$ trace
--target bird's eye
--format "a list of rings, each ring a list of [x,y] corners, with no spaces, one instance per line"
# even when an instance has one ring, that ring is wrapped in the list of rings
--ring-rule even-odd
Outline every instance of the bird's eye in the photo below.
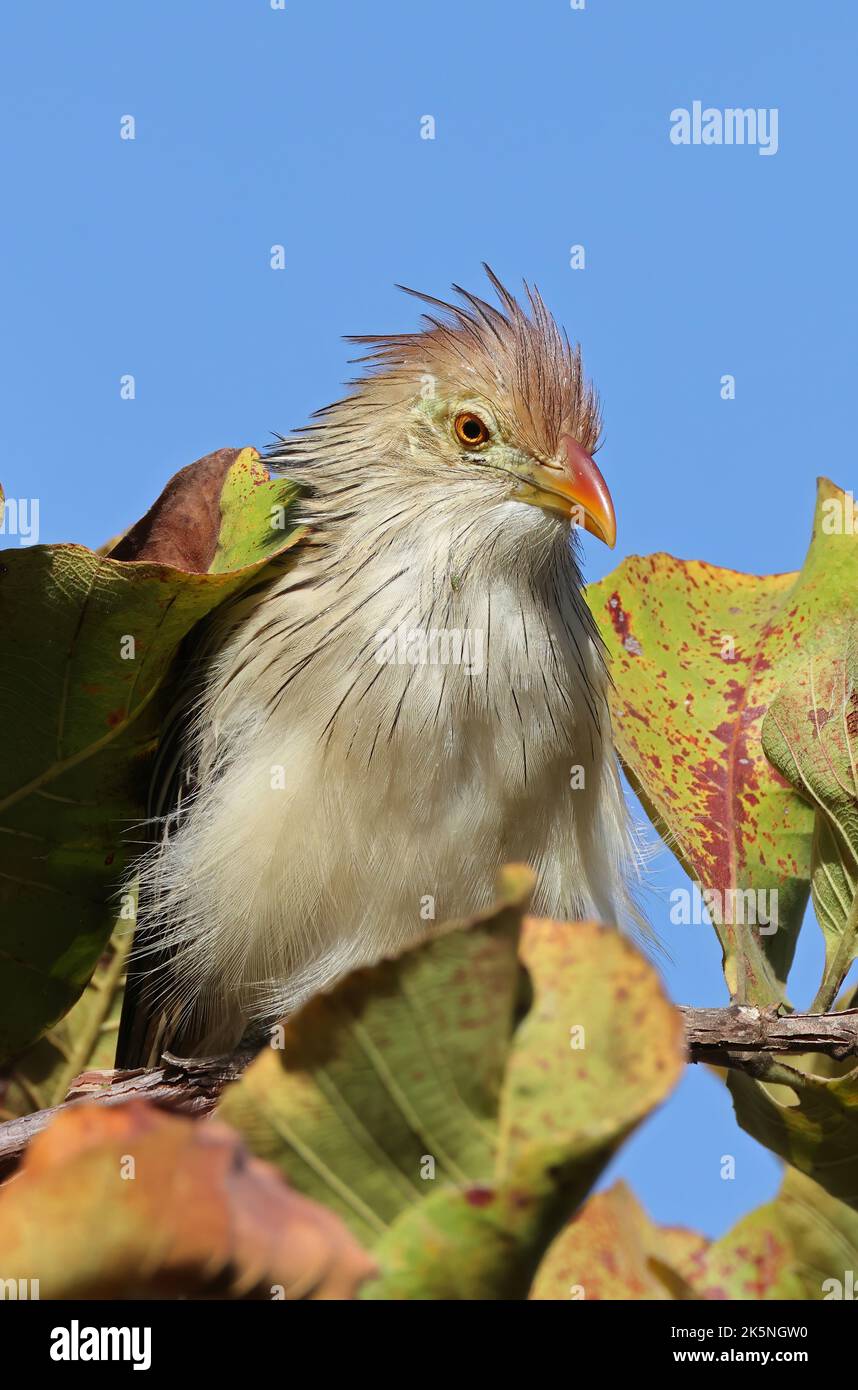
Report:
[[[454,428],[457,440],[466,447],[471,448],[485,444],[489,439],[490,433],[488,428],[480,417],[470,412],[465,412],[458,415],[454,422]]]

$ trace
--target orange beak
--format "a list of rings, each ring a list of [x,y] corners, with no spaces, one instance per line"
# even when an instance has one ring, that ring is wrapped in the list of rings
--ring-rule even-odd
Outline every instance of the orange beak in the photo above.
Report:
[[[521,500],[561,514],[570,518],[613,548],[616,540],[616,519],[612,499],[606,483],[594,460],[571,435],[563,435],[560,441],[558,462],[551,466],[533,464],[522,477]]]

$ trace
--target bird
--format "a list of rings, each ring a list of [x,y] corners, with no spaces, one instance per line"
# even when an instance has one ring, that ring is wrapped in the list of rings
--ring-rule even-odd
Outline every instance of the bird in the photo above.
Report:
[[[524,862],[535,870],[534,912],[560,921],[592,916],[636,927],[639,865],[613,741],[606,652],[582,591],[581,530],[614,547],[617,521],[608,485],[594,459],[603,434],[599,398],[585,375],[581,354],[527,280],[517,299],[486,264],[490,300],[454,285],[452,303],[407,288],[423,308],[419,329],[399,334],[351,336],[361,352],[346,394],[266,449],[270,472],[296,484],[295,518],[307,532],[267,582],[218,609],[181,677],[180,713],[164,733],[152,841],[136,865],[139,909],[116,1066],[154,1066],[164,1051],[183,1057],[217,1057],[255,1039],[349,972],[401,951],[443,922],[488,909],[502,865]]]

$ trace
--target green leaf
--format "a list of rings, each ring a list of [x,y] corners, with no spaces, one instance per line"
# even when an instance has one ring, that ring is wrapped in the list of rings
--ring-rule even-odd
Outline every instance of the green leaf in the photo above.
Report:
[[[738,1122],[749,1134],[816,1182],[834,1197],[858,1209],[858,1069],[833,1076],[823,1076],[814,1071],[780,1067],[777,1072],[778,1084],[762,1083],[739,1071],[731,1071],[727,1078]]]
[[[541,1252],[627,1134],[671,1090],[683,1066],[682,1028],[649,963],[617,931],[595,925],[521,921],[533,875],[507,870],[500,906],[467,924],[442,930],[396,959],[356,972],[284,1023],[282,1035],[225,1094],[220,1113],[243,1133],[252,1151],[278,1165],[297,1188],[336,1210],[380,1260],[383,1276],[364,1291],[367,1298],[524,1298]]]
[[[588,598],[610,653],[615,687],[612,703],[618,749],[632,783],[651,818],[690,875],[705,889],[716,891],[723,921],[716,927],[723,946],[725,976],[733,998],[762,1006],[781,1000],[807,898],[813,827],[813,811],[768,763],[761,746],[761,723],[778,689],[815,649],[844,639],[858,608],[858,527],[849,526],[853,506],[847,495],[826,479],[820,479],[812,541],[801,573],[758,577],[664,555],[628,558],[609,577],[588,589]],[[766,936],[735,912],[728,891],[778,892],[778,930]],[[768,897],[761,904],[766,917]]]
[[[221,451],[213,472],[203,459],[175,478],[160,501],[107,558],[74,544],[4,550],[0,556],[0,625],[4,634],[0,692],[0,723],[5,731],[0,787],[0,1058],[17,1053],[64,1015],[83,991],[110,935],[115,909],[109,901],[134,845],[132,831],[145,815],[150,762],[170,695],[168,680],[179,645],[196,623],[245,586],[305,532],[271,527],[271,506],[287,506],[295,491],[284,481],[271,481],[254,451]],[[192,573],[144,557],[165,552],[217,553],[218,573]],[[228,524],[231,543],[217,548],[222,516],[241,505],[241,525]],[[206,477],[207,488],[197,487],[195,469]]]
[[[852,630],[841,648],[828,647],[797,669],[775,699],[763,723],[763,748],[774,766],[817,810],[811,862],[812,901],[825,939],[825,969],[822,984],[810,1011],[823,1013],[831,1007],[853,960],[858,956],[858,694],[858,643]]]
[[[744,1217],[725,1237],[713,1243],[703,1255],[693,1258],[688,1275],[698,1296],[711,1299],[763,1300],[794,1299],[817,1301],[833,1296],[830,1281],[840,1284],[848,1282],[848,1272],[858,1269],[858,1214],[827,1194],[818,1184],[794,1170],[788,1170],[778,1197]]]
[[[21,1055],[7,1063],[0,1071],[0,1122],[60,1104],[67,1095],[71,1082],[84,1070],[112,1069],[121,1009],[124,974],[131,938],[128,922],[119,922],[83,993],[65,1017]]]

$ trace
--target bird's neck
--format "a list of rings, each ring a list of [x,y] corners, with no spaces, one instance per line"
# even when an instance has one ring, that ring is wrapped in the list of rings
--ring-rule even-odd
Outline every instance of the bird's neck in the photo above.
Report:
[[[581,578],[569,525],[559,518],[520,502],[504,501],[492,506],[474,507],[448,487],[431,480],[404,490],[376,479],[358,493],[322,480],[304,506],[301,516],[314,530],[319,570],[362,574],[364,587],[370,587],[373,574],[381,583],[385,575],[406,571],[426,597],[443,589],[466,604],[476,591],[507,585],[549,605],[581,589]]]

